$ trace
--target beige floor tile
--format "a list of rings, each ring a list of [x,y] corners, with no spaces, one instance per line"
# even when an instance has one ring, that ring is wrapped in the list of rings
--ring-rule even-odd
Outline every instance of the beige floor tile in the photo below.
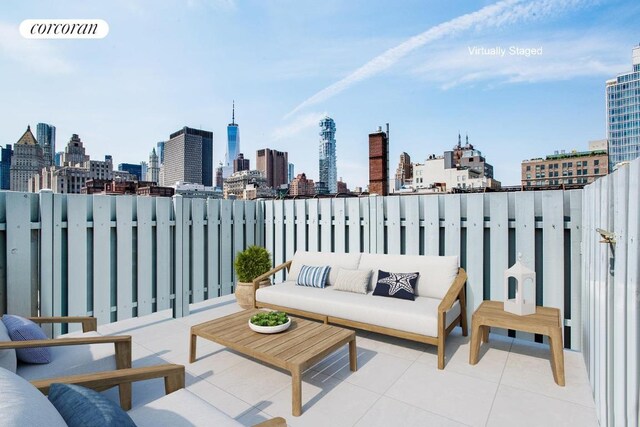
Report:
[[[517,425],[523,427],[594,427],[598,426],[595,409],[553,398],[503,385],[501,385],[496,396],[487,425],[491,427],[509,427]]]
[[[355,425],[358,427],[387,427],[391,426],[414,427],[422,427],[426,426],[435,427],[462,427],[465,425],[424,410],[389,397],[383,396],[372,407]]]

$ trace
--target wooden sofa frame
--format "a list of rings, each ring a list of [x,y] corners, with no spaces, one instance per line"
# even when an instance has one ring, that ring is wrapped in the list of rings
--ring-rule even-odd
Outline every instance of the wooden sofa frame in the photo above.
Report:
[[[0,342],[0,350],[7,349],[17,349],[39,347],[65,346],[74,345],[101,344],[113,344],[115,348],[115,361],[117,370],[125,370],[131,368],[132,364],[132,345],[131,336],[123,335],[117,336],[77,337],[70,337],[51,339],[37,340]],[[41,324],[46,323],[58,323],[67,324],[78,323],[82,324],[83,332],[97,331],[97,321],[95,317],[83,316],[76,316],[74,317],[30,317],[29,319],[35,323]],[[130,409],[132,398],[131,383],[124,382],[119,385],[119,394],[121,406],[126,410]],[[65,382],[58,378],[44,379],[43,381],[56,382]],[[32,384],[39,383],[39,381],[32,381]]]
[[[164,378],[165,394],[169,394],[185,387],[185,366],[176,364],[166,364],[162,365],[106,371],[88,374],[71,376],[54,379],[40,380],[31,382],[35,387],[45,395],[49,393],[50,386],[54,383],[74,384],[98,391],[103,391],[116,386],[120,386],[124,384],[131,386],[131,382],[141,381],[159,378]],[[253,427],[286,427],[286,420],[280,417],[261,422]],[[124,410],[132,409],[123,406]]]
[[[459,268],[458,273],[451,286],[439,305],[438,310],[438,336],[435,337],[354,321],[291,308],[258,302],[255,298],[255,292],[265,279],[286,268],[287,273],[291,266],[291,260],[276,267],[253,280],[254,292],[254,307],[259,308],[266,308],[285,311],[291,314],[322,321],[326,324],[335,324],[392,336],[438,346],[438,369],[444,369],[445,363],[445,339],[455,326],[461,325],[463,337],[468,335],[468,326],[466,310],[465,286],[467,279],[465,269]],[[446,328],[446,312],[451,309],[456,300],[460,303],[460,315]]]

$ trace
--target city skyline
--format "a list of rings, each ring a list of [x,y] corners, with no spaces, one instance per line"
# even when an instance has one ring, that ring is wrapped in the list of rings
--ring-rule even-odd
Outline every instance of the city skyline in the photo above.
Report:
[[[93,158],[111,154],[121,163],[138,163],[147,159],[151,148],[175,129],[184,126],[213,130],[216,164],[224,159],[229,102],[239,100],[245,157],[252,159],[255,150],[265,146],[288,152],[298,171],[317,181],[317,122],[327,113],[340,125],[336,173],[353,187],[367,184],[367,136],[380,123],[390,123],[393,130],[389,157],[395,162],[404,151],[416,162],[453,147],[458,132],[468,132],[494,166],[496,179],[509,186],[520,182],[520,161],[562,149],[584,149],[590,140],[606,138],[605,81],[630,70],[631,48],[640,41],[634,23],[640,14],[640,5],[633,1],[594,2],[549,0],[545,1],[449,4],[409,1],[401,10],[389,2],[306,4],[254,4],[197,1],[168,3],[165,7],[150,9],[140,2],[86,5],[80,2],[38,5],[38,15],[62,18],[93,16],[110,22],[110,33],[104,40],[62,41],[24,40],[16,31],[21,20],[32,17],[35,7],[27,2],[6,7],[0,22],[0,78],[7,101],[1,106],[0,145],[14,144],[28,124],[49,123],[56,126],[59,140],[67,140],[73,132],[82,135]],[[542,55],[492,56],[489,47],[542,48]],[[332,32],[308,25],[310,17],[332,20]],[[172,101],[183,93],[198,94],[185,104]],[[173,28],[166,34],[156,31],[157,24]]]

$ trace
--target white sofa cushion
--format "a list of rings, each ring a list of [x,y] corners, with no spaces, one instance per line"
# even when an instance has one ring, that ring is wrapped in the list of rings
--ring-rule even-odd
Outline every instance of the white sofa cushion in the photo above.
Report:
[[[299,251],[294,254],[289,272],[287,276],[287,280],[296,281],[302,265],[315,266],[332,266],[329,273],[328,284],[333,286],[337,277],[338,267],[349,269],[357,269],[361,253],[352,253],[348,254],[342,253],[316,252]]]
[[[374,289],[376,283],[378,279],[377,274],[378,269],[389,272],[398,273],[418,272],[420,274],[416,288],[416,295],[419,296],[439,299],[443,299],[447,292],[450,288],[458,272],[459,265],[458,256],[430,256],[408,255],[371,254],[363,253],[358,266],[359,270],[370,269],[374,271],[370,280],[370,290]]]
[[[338,291],[331,287],[323,289],[297,286],[291,280],[279,284],[259,289],[256,293],[256,300],[263,303],[276,305],[359,322],[435,337],[438,331],[437,316],[438,306],[442,300],[428,297],[416,297],[416,301],[412,301],[374,296],[370,293],[366,295]],[[457,300],[452,308],[447,312],[446,321],[448,327],[460,314],[460,307]]]
[[[163,426],[181,427],[206,426],[242,426],[242,424],[217,409],[191,392],[185,389],[181,389],[140,407],[133,409],[127,413],[139,427],[150,426],[150,427]]]
[[[16,351],[13,349],[7,349],[3,350],[0,350],[0,367],[8,370],[14,373],[16,372],[17,364],[17,360]],[[11,339],[4,323],[0,319],[0,342],[10,342]]]
[[[28,426],[31,427],[65,427],[67,425],[55,408],[43,394],[26,380],[3,368],[0,368],[0,427]]]
[[[61,346],[50,347],[52,359],[50,363],[46,364],[31,364],[19,363],[17,369],[17,374],[28,380],[51,378],[63,376],[89,373],[116,369],[115,358],[115,351],[113,343],[100,344]],[[66,335],[69,337],[87,337],[100,336],[99,333],[93,331],[85,333],[77,333]]]
[[[342,268],[338,268],[336,282],[334,286],[334,290],[344,291],[365,294],[367,293],[370,277],[373,271],[369,270],[351,270]]]

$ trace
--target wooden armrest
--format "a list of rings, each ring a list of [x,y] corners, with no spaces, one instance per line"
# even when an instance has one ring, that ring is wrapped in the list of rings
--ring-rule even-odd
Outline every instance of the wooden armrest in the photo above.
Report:
[[[183,388],[185,384],[185,369],[183,365],[171,364],[154,366],[124,369],[63,377],[32,381],[31,384],[40,390],[43,394],[47,395],[51,384],[56,383],[72,384],[90,388],[97,391],[103,391],[122,384],[158,378],[164,378],[165,382],[165,392],[168,394]]]
[[[131,343],[131,336],[125,335],[118,336],[107,336],[89,337],[67,338],[48,339],[42,340],[12,341],[6,341],[0,342],[0,350],[5,349],[17,349],[39,347],[47,347],[73,345],[98,344],[109,343],[113,344],[124,343]]]
[[[265,279],[271,276],[285,268],[289,269],[292,262],[291,260],[277,266],[271,270],[259,276],[253,280],[254,290],[257,290],[261,282]]]
[[[55,316],[53,317],[31,317],[28,319],[38,324],[47,323],[82,323],[83,332],[97,331],[97,320],[95,317],[85,316],[71,316],[65,317]]]
[[[460,267],[458,274],[449,290],[439,305],[438,310],[440,312],[445,312],[452,308],[453,305],[458,298],[461,292],[464,288],[464,284],[466,283],[467,277],[465,270]]]
[[[275,417],[277,418],[270,419],[255,425],[253,426],[256,427],[285,427],[287,426],[286,421],[284,418],[280,417]]]

